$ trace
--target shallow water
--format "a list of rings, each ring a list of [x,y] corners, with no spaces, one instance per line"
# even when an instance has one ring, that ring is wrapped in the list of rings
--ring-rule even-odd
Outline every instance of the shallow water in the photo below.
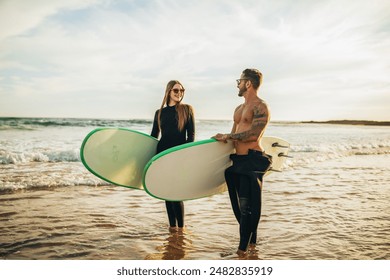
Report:
[[[187,229],[182,233],[172,233],[168,231],[164,202],[153,198],[142,191],[113,186],[71,186],[63,187],[47,184],[41,187],[1,192],[0,197],[0,258],[5,259],[211,259],[238,259],[235,253],[238,242],[238,227],[230,207],[227,193],[185,202],[186,221]],[[258,245],[249,252],[247,259],[365,259],[390,259],[390,205],[390,154],[350,156],[318,163],[315,167],[306,165],[267,176],[264,184],[262,216],[258,233]],[[0,168],[2,175],[12,172],[16,178],[18,168],[26,172],[28,165],[45,164],[39,168],[46,171],[46,179],[55,181],[57,165],[48,163],[26,163],[23,168],[7,165]],[[80,162],[68,163],[69,176],[87,178],[91,175],[79,168]],[[31,166],[30,178],[43,176],[35,166]]]
[[[147,133],[151,131],[151,120],[113,120],[0,118],[0,259],[137,259],[237,259],[236,252],[239,238],[238,227],[231,209],[227,193],[185,202],[186,231],[182,233],[169,233],[164,202],[148,196],[145,192],[109,185],[87,171],[80,162],[79,153],[82,140],[95,127],[126,127]],[[290,155],[294,157],[287,160],[283,173],[274,173],[265,178],[262,215],[258,233],[258,245],[249,252],[248,259],[334,259],[390,259],[390,207],[390,127],[378,127],[289,123],[271,123],[265,134],[286,139],[291,143]],[[203,121],[197,121],[197,140],[205,139],[219,132],[229,132],[231,127],[231,121]]]

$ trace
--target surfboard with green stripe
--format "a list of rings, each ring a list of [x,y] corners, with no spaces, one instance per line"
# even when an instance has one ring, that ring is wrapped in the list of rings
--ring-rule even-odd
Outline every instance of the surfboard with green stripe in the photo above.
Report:
[[[92,131],[87,135],[82,143],[80,151],[80,157],[83,164],[90,172],[107,182],[120,186],[137,189],[143,189],[142,182],[143,171],[145,166],[151,158],[155,155],[158,141],[157,139],[141,132],[124,128],[99,128]]]
[[[178,146],[168,149],[154,156],[145,166],[143,177],[143,184],[146,192],[155,198],[172,201],[180,201],[196,199],[206,197],[226,191],[226,187],[224,175],[225,168],[231,167],[230,154],[234,153],[234,148],[232,142],[224,143],[218,142],[214,139],[208,139]],[[290,146],[288,142],[280,138],[274,137],[262,137],[261,144],[267,154],[271,156],[273,161],[271,168],[265,175],[266,176],[274,172],[281,171],[284,163],[287,157]]]

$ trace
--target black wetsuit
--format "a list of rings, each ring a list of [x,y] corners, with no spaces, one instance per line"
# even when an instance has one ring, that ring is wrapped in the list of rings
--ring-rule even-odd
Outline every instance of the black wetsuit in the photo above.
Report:
[[[194,141],[195,131],[194,117],[192,112],[189,113],[189,116],[183,130],[179,132],[178,125],[178,119],[176,110],[176,106],[165,106],[162,110],[160,118],[161,132],[161,138],[157,146],[157,154],[169,148],[186,143]],[[177,226],[182,228],[184,225],[184,206],[182,201],[175,202],[165,201],[170,226],[173,227]],[[158,138],[160,130],[158,124],[158,114],[159,110],[157,110],[155,114],[151,136]],[[187,104],[182,106],[188,106]],[[172,170],[173,174],[174,170]]]
[[[230,157],[233,163],[232,166],[225,170],[225,177],[234,214],[240,225],[240,239],[239,250],[246,251],[249,244],[250,243],[256,244],[257,228],[261,214],[261,186],[264,173],[268,170],[272,162],[271,157],[262,152],[253,150],[249,150],[248,155],[242,155],[232,154]]]

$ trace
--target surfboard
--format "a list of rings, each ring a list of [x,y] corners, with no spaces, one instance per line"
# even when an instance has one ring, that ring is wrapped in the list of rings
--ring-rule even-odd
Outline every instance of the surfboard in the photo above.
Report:
[[[83,141],[80,151],[80,157],[83,164],[89,171],[98,177],[110,183],[120,186],[137,189],[143,189],[142,182],[142,177],[144,168],[150,159],[155,155],[158,141],[157,139],[141,132],[124,128],[99,128],[90,132]]]
[[[288,154],[290,148],[290,144],[286,140],[276,137],[266,136],[261,138],[261,146],[265,151],[265,153],[271,156],[272,156],[272,162],[271,169],[263,176],[266,176],[274,172],[281,172],[286,159],[291,158]]]
[[[147,193],[156,198],[171,201],[181,201],[202,198],[226,191],[227,188],[225,182],[224,173],[225,169],[231,166],[230,154],[234,153],[234,148],[232,142],[225,143],[219,142],[214,139],[209,139],[185,144],[168,149],[154,156],[147,164],[144,169],[143,182],[144,187]],[[289,147],[289,143],[282,139],[275,137],[262,137],[261,144],[267,154],[271,155],[273,162],[271,168],[265,175],[282,170],[283,164],[288,155]]]

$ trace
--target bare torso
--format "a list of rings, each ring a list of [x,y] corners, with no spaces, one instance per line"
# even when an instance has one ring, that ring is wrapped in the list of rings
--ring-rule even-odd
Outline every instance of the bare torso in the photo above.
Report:
[[[244,103],[237,107],[234,113],[234,123],[231,134],[242,134],[242,140],[234,140],[234,144],[237,154],[242,155],[248,154],[248,150],[253,150],[264,151],[260,144],[260,140],[264,132],[269,119],[268,110],[267,105],[261,99],[257,98],[252,101]]]

